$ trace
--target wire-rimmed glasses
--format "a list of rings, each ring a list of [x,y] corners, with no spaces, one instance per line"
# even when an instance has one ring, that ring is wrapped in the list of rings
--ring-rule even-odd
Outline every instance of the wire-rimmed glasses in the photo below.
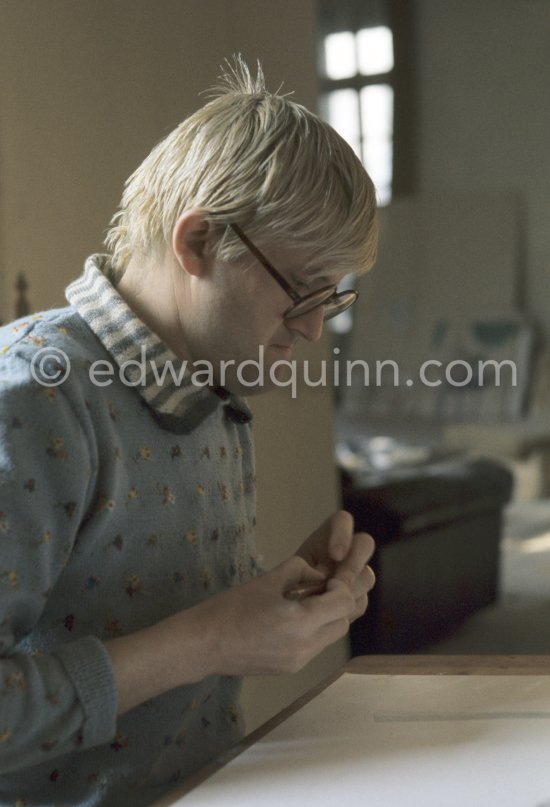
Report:
[[[324,306],[323,319],[326,321],[341,313],[354,304],[358,297],[358,292],[354,290],[337,291],[337,285],[325,286],[306,295],[300,296],[254,244],[237,224],[231,223],[230,227],[251,253],[257,259],[292,300],[292,304],[283,315],[285,319],[295,318],[308,313],[319,306]]]

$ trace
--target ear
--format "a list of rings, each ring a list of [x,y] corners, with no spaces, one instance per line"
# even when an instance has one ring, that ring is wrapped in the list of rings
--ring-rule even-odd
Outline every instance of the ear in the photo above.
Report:
[[[194,208],[183,213],[175,223],[172,234],[172,249],[175,257],[181,268],[189,274],[197,276],[203,274],[207,266],[208,240],[212,226],[204,209]]]

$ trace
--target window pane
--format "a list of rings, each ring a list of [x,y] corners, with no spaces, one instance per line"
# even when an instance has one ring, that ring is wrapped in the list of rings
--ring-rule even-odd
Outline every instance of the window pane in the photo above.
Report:
[[[328,321],[329,330],[334,333],[343,334],[350,332],[353,325],[353,318],[352,309],[348,309],[341,313],[333,319]]]
[[[381,207],[388,205],[392,199],[392,189],[391,185],[377,185],[376,188],[376,193],[378,206]]]
[[[324,41],[325,63],[326,76],[331,79],[339,79],[348,78],[357,74],[357,66],[355,44],[355,38],[353,32],[340,32],[342,33],[331,34],[326,37]]]
[[[353,323],[353,307],[343,312],[333,319],[328,322],[329,330],[335,333],[343,334],[351,331]],[[356,288],[357,278],[355,274],[349,274],[343,278],[341,282],[338,285],[338,291],[344,291]]]
[[[385,138],[392,137],[393,129],[393,89],[387,85],[380,84],[362,88],[360,92],[361,110],[361,123],[363,135],[366,139],[375,138]]]
[[[378,197],[381,204],[389,202],[391,198],[391,192],[393,153],[393,143],[391,139],[370,139],[363,142],[363,162],[376,188]]]
[[[352,89],[335,90],[326,96],[326,101],[327,117],[328,121],[333,127],[352,147],[359,156],[360,153],[359,98],[357,92]]]
[[[379,27],[368,28],[360,30],[357,34],[357,44],[359,68],[359,72],[364,75],[371,75],[388,72],[393,69],[394,64],[393,49],[393,39],[391,30],[385,26],[377,26]]]

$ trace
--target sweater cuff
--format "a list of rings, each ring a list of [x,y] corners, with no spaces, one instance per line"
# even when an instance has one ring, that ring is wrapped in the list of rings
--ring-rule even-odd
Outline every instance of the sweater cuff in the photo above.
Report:
[[[89,636],[58,647],[53,652],[61,661],[73,684],[84,713],[82,728],[82,747],[93,747],[109,741],[115,735],[117,716],[117,687],[109,655],[103,643],[95,637]]]

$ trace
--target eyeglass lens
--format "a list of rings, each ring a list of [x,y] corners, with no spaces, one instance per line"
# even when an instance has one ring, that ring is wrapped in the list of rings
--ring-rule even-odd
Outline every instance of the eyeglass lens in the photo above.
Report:
[[[322,289],[309,295],[294,304],[285,316],[286,320],[303,315],[321,305],[325,306],[323,320],[328,320],[339,314],[351,306],[356,300],[358,296],[357,292],[352,290],[339,292],[333,292],[332,289]]]

